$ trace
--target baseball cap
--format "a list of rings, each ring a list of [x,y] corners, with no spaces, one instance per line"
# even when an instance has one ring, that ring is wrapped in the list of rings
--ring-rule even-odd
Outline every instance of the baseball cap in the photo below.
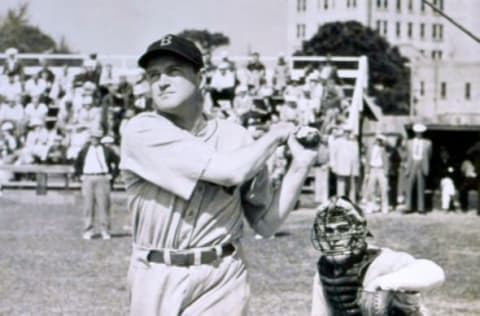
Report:
[[[148,47],[146,51],[138,60],[138,65],[142,68],[146,68],[149,60],[153,57],[168,54],[173,54],[181,57],[192,63],[195,67],[202,68],[203,66],[203,60],[201,51],[198,48],[193,42],[185,38],[177,36],[172,34],[168,34],[161,39],[152,43]]]

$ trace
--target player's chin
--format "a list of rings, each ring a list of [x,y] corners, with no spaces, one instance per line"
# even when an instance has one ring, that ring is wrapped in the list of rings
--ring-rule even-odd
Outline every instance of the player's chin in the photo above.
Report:
[[[334,264],[344,264],[350,261],[351,255],[349,254],[337,254],[335,255],[330,255],[326,256],[327,261]]]

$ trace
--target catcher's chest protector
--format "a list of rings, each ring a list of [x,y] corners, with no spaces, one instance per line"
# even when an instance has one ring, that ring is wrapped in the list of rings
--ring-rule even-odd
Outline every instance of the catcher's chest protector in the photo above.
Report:
[[[321,257],[318,263],[318,271],[326,299],[330,306],[334,316],[360,316],[362,315],[359,303],[364,275],[366,271],[375,258],[379,255],[380,250],[367,250],[367,253],[361,256],[361,258],[355,258],[347,264],[343,265],[335,265]]]

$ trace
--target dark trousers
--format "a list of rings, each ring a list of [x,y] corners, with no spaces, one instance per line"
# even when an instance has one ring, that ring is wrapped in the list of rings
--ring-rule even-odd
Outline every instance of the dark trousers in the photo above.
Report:
[[[218,90],[212,89],[210,92],[211,99],[212,101],[212,105],[215,107],[219,107],[218,101],[221,100],[228,100],[231,105],[235,95],[234,90],[234,88],[225,88],[227,89]]]
[[[388,184],[389,190],[388,188],[388,193],[390,204],[390,205],[394,210],[397,206],[398,190],[398,174],[392,174],[388,176]]]
[[[477,213],[480,214],[480,181],[476,178],[464,178],[461,185],[460,184],[459,193],[459,197],[461,208],[464,212],[468,210],[468,194],[470,190],[475,190],[477,193]]]
[[[416,211],[423,212],[425,209],[425,198],[424,194],[425,188],[425,177],[423,173],[420,164],[412,168],[407,176],[406,191],[406,206],[408,210],[414,210],[412,203],[412,196],[414,188],[416,187],[417,195],[416,193],[417,199]]]

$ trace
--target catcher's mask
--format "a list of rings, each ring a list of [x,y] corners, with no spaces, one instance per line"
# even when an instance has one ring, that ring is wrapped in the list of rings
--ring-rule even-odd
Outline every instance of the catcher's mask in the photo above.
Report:
[[[360,253],[366,246],[366,238],[369,233],[366,225],[367,223],[362,210],[345,197],[334,197],[325,205],[319,207],[314,222],[311,234],[311,239],[313,244],[316,249],[321,251],[324,256],[332,256],[354,254]]]

